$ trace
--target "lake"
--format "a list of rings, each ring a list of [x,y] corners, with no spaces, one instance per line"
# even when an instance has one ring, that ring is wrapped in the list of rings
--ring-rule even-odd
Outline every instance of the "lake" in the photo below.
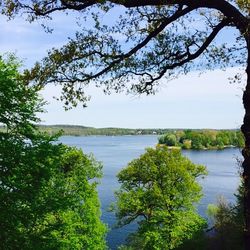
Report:
[[[135,225],[131,225],[118,229],[114,229],[115,221],[114,213],[108,212],[108,208],[114,200],[114,191],[120,187],[117,181],[116,176],[120,169],[126,166],[128,162],[142,154],[146,147],[151,147],[156,145],[158,136],[154,135],[138,135],[136,136],[82,136],[78,137],[70,136],[64,136],[60,138],[60,141],[70,146],[75,146],[82,149],[86,153],[94,153],[96,160],[103,162],[103,171],[104,175],[98,188],[99,196],[101,201],[102,215],[102,220],[109,225],[110,230],[107,236],[107,242],[110,249],[117,249],[117,246],[124,243],[127,234],[135,229]],[[203,188],[204,195],[201,201],[198,205],[198,211],[202,216],[206,216],[206,208],[209,203],[215,203],[218,197],[222,195],[230,202],[234,202],[235,198],[233,194],[235,193],[239,184],[239,167],[237,163],[242,157],[239,149],[235,148],[230,148],[222,150],[196,151],[192,150],[183,150],[183,154],[195,163],[206,165],[209,175],[200,181]]]

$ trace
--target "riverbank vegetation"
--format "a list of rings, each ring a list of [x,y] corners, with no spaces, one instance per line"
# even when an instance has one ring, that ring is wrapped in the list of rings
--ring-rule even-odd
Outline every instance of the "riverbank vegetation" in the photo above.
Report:
[[[170,130],[166,129],[143,129],[137,128],[139,129],[119,128],[115,128],[111,127],[105,128],[98,128],[81,126],[73,125],[51,125],[47,126],[43,125],[44,126],[39,126],[40,131],[45,131],[51,134],[57,133],[61,130],[63,134],[63,135],[80,136],[102,135],[108,136],[129,135],[143,135],[162,134],[166,133]]]
[[[229,143],[236,147],[241,147],[244,145],[244,141],[242,133],[238,130],[234,129],[230,130],[202,129],[154,129],[156,128],[148,129],[144,129],[136,128],[132,129],[128,128],[115,128],[111,127],[105,128],[97,128],[78,125],[36,125],[39,131],[52,135],[60,133],[65,136],[90,136],[94,135],[107,136],[137,135],[160,135],[159,140],[159,144],[165,144],[169,146],[178,146],[184,149],[189,149],[189,143],[193,138],[193,148],[191,149],[196,149],[197,145],[205,144],[203,148],[217,148],[217,146],[211,146],[214,144],[220,144],[223,149],[225,143]],[[0,131],[6,131],[6,126],[0,126]],[[217,142],[213,140],[218,134],[218,138]]]
[[[242,133],[238,130],[180,130],[176,131],[169,132],[164,135],[159,137],[159,144],[162,144],[173,147],[179,147],[183,149],[192,149],[196,150],[211,149],[223,149],[227,147],[235,147],[244,148],[244,138]]]
[[[212,250],[228,249],[233,250],[244,250],[244,241],[243,237],[244,227],[243,204],[243,186],[241,183],[236,195],[236,200],[235,204],[230,203],[223,197],[218,198],[217,204],[210,204],[208,207],[208,214],[210,218],[213,222],[213,227],[210,229],[212,233],[208,234],[206,243],[207,249]]]
[[[115,128],[111,127],[105,128],[97,128],[78,125],[38,125],[38,127],[41,132],[45,132],[51,135],[59,133],[66,136],[90,136],[94,135],[111,136],[133,135],[161,135],[169,132],[174,130],[168,129],[144,129],[136,128],[132,129],[128,128]],[[7,129],[3,126],[0,126],[0,131],[4,131]]]

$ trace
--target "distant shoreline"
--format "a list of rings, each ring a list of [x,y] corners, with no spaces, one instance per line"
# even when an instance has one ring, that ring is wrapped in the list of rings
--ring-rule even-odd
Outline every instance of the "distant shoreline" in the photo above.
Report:
[[[117,128],[113,127],[103,128],[97,128],[78,125],[38,125],[40,131],[49,133],[50,134],[55,134],[60,132],[61,131],[63,136],[93,136],[91,135],[99,136],[97,135],[104,136],[120,136],[125,135],[129,136],[140,135],[156,135],[156,136],[165,134],[171,132],[181,131],[186,129],[179,129],[181,128],[176,129],[162,128],[164,129],[154,128],[149,128],[145,129],[137,128],[133,129],[129,128]],[[219,131],[223,130],[224,131],[238,131],[238,129],[192,129],[190,130],[197,131]],[[0,131],[4,131],[5,130],[3,126],[0,126]]]
[[[43,125],[39,125],[40,130],[52,134],[58,133],[59,131],[63,131],[62,135],[75,136],[89,136],[93,135],[98,136],[98,135],[105,136],[120,136],[125,135],[129,136],[142,135],[154,135],[158,136],[163,135],[170,132],[183,131],[184,129],[158,129],[154,128],[148,129],[135,128],[137,129],[125,128],[112,128],[114,127],[105,128],[83,127],[85,126],[63,125],[53,125],[47,126]],[[193,131],[221,131],[218,129],[193,129]],[[231,130],[227,130],[230,131],[237,131],[237,129],[233,129]]]

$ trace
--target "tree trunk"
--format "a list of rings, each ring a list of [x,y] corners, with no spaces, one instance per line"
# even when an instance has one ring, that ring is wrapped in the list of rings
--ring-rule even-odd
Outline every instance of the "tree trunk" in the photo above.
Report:
[[[246,70],[247,76],[247,81],[246,88],[243,95],[243,103],[245,110],[245,114],[243,122],[241,129],[245,137],[245,146],[243,150],[242,149],[242,154],[244,158],[243,165],[242,163],[243,171],[244,193],[244,201],[243,207],[244,205],[245,226],[244,239],[245,245],[245,249],[250,249],[250,33],[246,35],[248,53],[247,66]]]

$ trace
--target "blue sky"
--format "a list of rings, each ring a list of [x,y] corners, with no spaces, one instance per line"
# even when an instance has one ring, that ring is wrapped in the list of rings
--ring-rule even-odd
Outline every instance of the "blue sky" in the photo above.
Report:
[[[236,72],[240,72],[238,68],[229,68],[225,71],[217,70],[211,72],[207,72],[199,76],[199,72],[193,72],[167,83],[163,80],[158,93],[153,96],[135,96],[120,94],[113,94],[107,97],[98,89],[90,87],[86,91],[92,96],[87,108],[78,107],[72,110],[65,112],[61,103],[54,100],[52,96],[57,96],[60,90],[59,87],[51,85],[46,87],[42,94],[50,103],[46,108],[48,113],[41,115],[44,124],[71,124],[98,127],[116,127],[139,128],[239,128],[242,122],[244,111],[241,99],[244,84],[229,84],[228,77],[233,76]],[[71,15],[67,16],[63,15],[55,15],[51,27],[55,28],[53,34],[46,34],[39,23],[34,23],[30,24],[19,18],[12,21],[6,22],[5,17],[0,17],[0,23],[3,35],[0,38],[1,52],[16,52],[17,56],[23,59],[25,65],[29,67],[36,61],[46,55],[46,51],[52,47],[58,47],[62,45],[66,42],[68,37],[72,35],[77,27]]]

